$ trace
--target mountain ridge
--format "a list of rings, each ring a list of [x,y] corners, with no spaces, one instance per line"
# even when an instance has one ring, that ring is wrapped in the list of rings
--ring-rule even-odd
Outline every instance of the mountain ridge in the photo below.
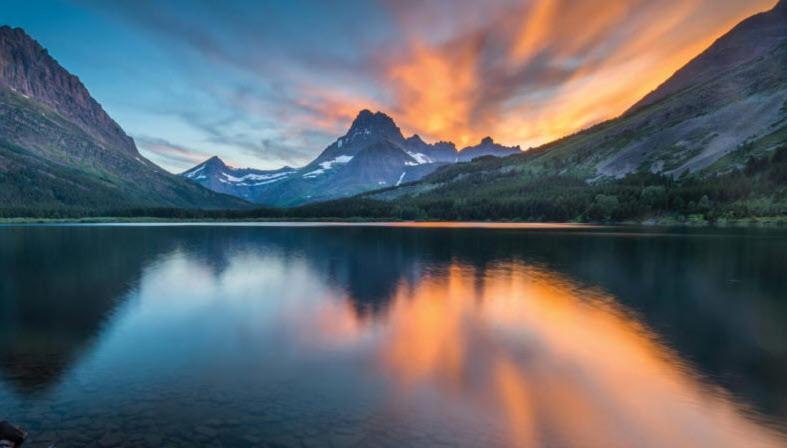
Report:
[[[2,26],[0,30],[0,202],[5,209],[32,210],[74,208],[86,210],[111,210],[148,207],[221,208],[246,207],[246,203],[240,199],[216,193],[171,174],[141,156],[132,140],[89,93],[79,79],[66,70],[36,41],[21,29]]]
[[[626,113],[635,111],[645,106],[652,104],[693,84],[703,80],[697,77],[704,73],[709,76],[730,70],[735,66],[754,60],[771,50],[782,42],[787,34],[787,0],[780,0],[772,9],[754,15],[743,20],[726,33],[720,37],[710,46],[677,71],[655,89],[632,106]],[[750,33],[756,33],[756,45],[747,44],[746,39],[751,39]]]
[[[32,38],[21,28],[14,28],[0,25],[0,83],[20,94],[38,100],[79,125],[82,129],[106,144],[120,148],[131,153],[139,154],[133,141],[90,94],[79,78],[65,70],[36,40]]]
[[[265,206],[292,206],[350,196],[370,190],[400,185],[420,179],[444,165],[468,161],[482,156],[504,157],[521,152],[519,147],[507,147],[497,144],[488,136],[478,144],[458,150],[452,142],[425,143],[418,134],[405,138],[393,119],[385,113],[361,109],[351,123],[347,132],[330,144],[313,160],[300,168],[281,168],[277,170],[236,169],[225,165],[219,170],[209,169],[215,164],[216,156],[185,171],[181,175],[215,191],[233,195]]]

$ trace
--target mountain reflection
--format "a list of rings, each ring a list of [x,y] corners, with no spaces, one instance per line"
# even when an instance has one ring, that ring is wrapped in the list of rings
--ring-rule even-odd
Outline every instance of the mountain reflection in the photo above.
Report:
[[[119,233],[106,228],[9,228],[0,230],[0,373],[21,393],[31,393],[43,390],[56,381],[80,356],[98,332],[102,323],[117,305],[119,300],[139,281],[143,267],[157,256],[169,250],[174,241],[162,234],[150,233],[140,229]]]
[[[787,252],[784,239],[769,233],[682,235],[553,229],[537,230],[352,227],[124,227],[7,228],[0,231],[0,376],[19,396],[5,402],[23,425],[41,421],[34,408],[41,395],[56,402],[61,393],[75,414],[98,405],[104,415],[108,399],[125,420],[140,409],[139,390],[171,401],[149,405],[173,425],[231,413],[255,429],[259,414],[307,415],[312,408],[287,408],[317,394],[332,415],[351,408],[354,422],[381,421],[402,434],[435,428],[457,437],[452,444],[537,446],[776,446],[784,441],[762,421],[781,422],[787,415],[787,338],[784,333],[786,279],[778,262]],[[272,402],[266,387],[286,380],[285,403],[259,410]],[[198,401],[203,388],[229,398],[227,407]],[[62,414],[46,422],[56,426]]]

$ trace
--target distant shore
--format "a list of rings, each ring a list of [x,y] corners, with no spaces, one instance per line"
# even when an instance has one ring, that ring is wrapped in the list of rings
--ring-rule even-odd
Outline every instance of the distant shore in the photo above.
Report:
[[[137,217],[106,217],[54,218],[20,217],[8,218],[0,218],[0,225],[63,224],[150,224],[181,223],[187,224],[236,223],[270,223],[355,224],[384,224],[389,223],[393,225],[420,224],[463,224],[483,226],[505,225],[507,224],[573,226],[633,226],[656,227],[678,227],[697,228],[708,227],[727,228],[731,227],[744,228],[780,228],[787,227],[787,216],[775,217],[757,217],[737,219],[720,219],[711,221],[695,217],[683,220],[670,217],[649,219],[641,221],[601,222],[546,222],[515,220],[481,221],[414,220],[379,219],[358,217],[352,218],[248,218],[187,218]]]

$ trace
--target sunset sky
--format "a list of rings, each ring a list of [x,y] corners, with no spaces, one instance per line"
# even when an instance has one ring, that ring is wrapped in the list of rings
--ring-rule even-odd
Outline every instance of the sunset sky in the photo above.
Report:
[[[0,23],[22,27],[50,51],[64,67],[81,78],[92,94],[136,141],[143,154],[171,171],[181,171],[216,153],[232,165],[265,168],[303,165],[342,134],[360,109],[382,110],[393,117],[406,134],[417,133],[428,141],[451,140],[461,147],[490,134],[500,143],[532,147],[620,114],[743,18],[772,7],[777,0],[502,0],[494,2],[466,0],[219,1],[103,1],[3,0]]]

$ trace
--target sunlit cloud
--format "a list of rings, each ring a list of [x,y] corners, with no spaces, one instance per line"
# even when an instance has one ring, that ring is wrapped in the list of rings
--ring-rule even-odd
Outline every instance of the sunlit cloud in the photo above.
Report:
[[[236,0],[215,8],[207,3],[188,8],[176,2],[155,5],[143,2],[126,2],[109,6],[101,2],[81,2],[133,27],[141,28],[174,58],[185,82],[196,87],[211,106],[193,110],[188,102],[172,101],[172,113],[185,115],[207,142],[235,152],[238,160],[256,160],[265,167],[284,164],[304,164],[345,131],[359,109],[368,108],[388,112],[406,133],[417,133],[428,140],[452,140],[460,146],[472,144],[488,134],[503,144],[534,147],[621,114],[743,18],[773,6],[776,0],[667,0],[656,2],[645,0],[501,0],[487,3],[467,0],[351,1],[329,7],[320,2],[264,5]]]
[[[392,107],[404,127],[432,139],[450,139],[461,143],[490,135],[505,143],[532,146],[559,138],[593,124],[619,115],[659,84],[742,18],[771,6],[775,2],[713,2],[698,0],[651,2],[640,0],[620,0],[608,2],[577,0],[543,0],[530,2],[501,2],[494,5],[460,2],[461,7],[444,9],[446,21],[456,23],[442,40],[429,39],[430,27],[420,19],[424,8],[434,7],[434,2],[410,2],[392,7],[401,23],[406,45],[399,58],[390,60],[385,64],[384,77],[395,93]]]

